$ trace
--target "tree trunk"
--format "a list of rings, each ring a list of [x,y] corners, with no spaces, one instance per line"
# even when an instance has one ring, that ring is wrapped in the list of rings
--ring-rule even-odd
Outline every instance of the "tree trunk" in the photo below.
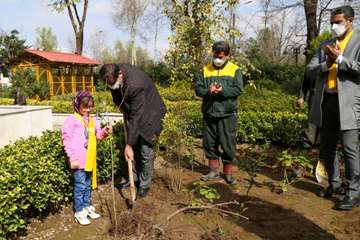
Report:
[[[83,32],[78,32],[74,35],[76,35],[76,54],[82,55],[83,47]]]
[[[306,19],[307,27],[307,41],[306,50],[309,49],[311,41],[318,36],[319,30],[317,24],[317,17],[316,12],[317,8],[318,0],[304,0],[304,7]],[[306,60],[307,62],[310,60],[311,56],[308,55],[307,51],[305,51]]]
[[[80,19],[79,13],[77,9],[77,7],[75,3],[71,3],[69,0],[65,0],[66,5],[67,7],[68,13],[75,35],[76,50],[76,54],[82,55],[83,47],[83,43],[84,37],[83,39],[84,33],[84,29],[87,12],[88,6],[88,0],[84,0],[83,11],[82,17]]]

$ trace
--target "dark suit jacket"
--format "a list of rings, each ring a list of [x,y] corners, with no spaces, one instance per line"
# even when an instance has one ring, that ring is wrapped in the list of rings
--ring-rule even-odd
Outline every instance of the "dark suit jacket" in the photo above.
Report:
[[[124,76],[124,82],[122,88],[115,90],[111,90],[112,95],[115,105],[119,106],[127,120],[127,144],[134,146],[141,135],[148,143],[154,145],[162,130],[163,126],[162,122],[166,111],[165,106],[151,78],[143,71],[133,66],[126,64],[118,64]]]

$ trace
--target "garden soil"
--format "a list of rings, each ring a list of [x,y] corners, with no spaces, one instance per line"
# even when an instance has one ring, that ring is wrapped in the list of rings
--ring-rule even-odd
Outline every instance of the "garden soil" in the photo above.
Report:
[[[207,171],[202,157],[201,148],[196,148],[197,161],[201,164],[192,170],[187,168],[180,168],[182,189],[175,193],[171,187],[171,178],[161,157],[156,160],[156,174],[148,196],[142,199],[137,200],[132,211],[127,208],[126,200],[129,196],[129,190],[116,190],[116,226],[113,212],[111,184],[101,185],[93,194],[93,203],[103,217],[94,221],[88,226],[81,226],[75,222],[71,204],[65,205],[57,212],[49,215],[42,219],[33,219],[26,231],[19,239],[34,240],[43,240],[116,239],[140,239],[144,240],[153,239],[186,240],[238,240],[242,239],[255,240],[259,239],[274,240],[285,239],[289,240],[336,239],[356,240],[360,239],[360,208],[356,208],[351,211],[338,211],[333,209],[334,205],[341,197],[325,199],[319,197],[315,194],[320,191],[322,186],[316,183],[311,174],[305,175],[288,188],[287,193],[279,193],[276,189],[282,173],[272,170],[271,165],[277,155],[277,150],[271,149],[266,151],[266,160],[269,165],[263,165],[255,177],[256,183],[246,196],[249,177],[247,172],[240,170],[236,170],[235,175],[239,182],[235,187],[230,187],[222,181],[211,182],[210,186],[217,190],[221,197],[215,203],[234,201],[244,203],[242,207],[236,206],[227,206],[224,210],[244,215],[248,220],[241,217],[215,210],[191,211],[180,212],[168,221],[168,217],[179,209],[189,205],[191,199],[189,190],[201,175]],[[250,157],[243,152],[257,147],[246,145],[238,145],[238,157],[240,161],[245,157]],[[318,153],[314,150],[314,159]]]

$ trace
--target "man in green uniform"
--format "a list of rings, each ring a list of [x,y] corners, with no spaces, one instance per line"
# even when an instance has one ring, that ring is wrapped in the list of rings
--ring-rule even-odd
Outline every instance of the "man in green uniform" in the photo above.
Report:
[[[240,70],[238,66],[229,61],[230,51],[229,45],[223,41],[219,41],[214,43],[212,48],[213,52],[213,62],[205,66],[199,78],[196,82],[195,90],[197,95],[203,99],[202,107],[203,119],[203,146],[205,155],[209,162],[210,172],[200,178],[204,181],[215,180],[220,178],[219,167],[219,158],[222,157],[224,178],[228,184],[235,184],[236,180],[232,175],[236,149],[237,115],[237,98],[240,94],[243,88],[243,82]]]

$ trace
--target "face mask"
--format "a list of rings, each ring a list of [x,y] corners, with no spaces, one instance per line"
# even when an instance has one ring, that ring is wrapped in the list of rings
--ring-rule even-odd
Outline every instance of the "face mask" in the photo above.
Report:
[[[341,24],[332,24],[331,31],[332,31],[332,35],[335,37],[340,37],[346,32],[346,28],[345,25]]]
[[[115,90],[119,89],[122,85],[122,81],[121,81],[118,79],[113,85],[109,86],[110,89]]]
[[[222,59],[214,57],[213,60],[213,62],[216,67],[220,67],[224,65],[226,61],[225,57],[224,59],[223,57]]]

